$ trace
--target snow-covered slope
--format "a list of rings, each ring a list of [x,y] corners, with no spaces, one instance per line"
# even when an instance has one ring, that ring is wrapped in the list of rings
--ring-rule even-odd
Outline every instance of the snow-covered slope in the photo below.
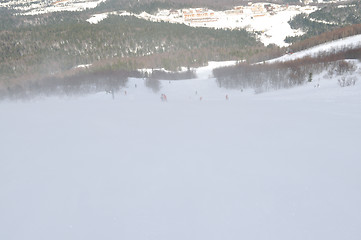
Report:
[[[156,93],[145,87],[143,79],[131,79],[126,87],[113,98],[105,93],[89,96],[67,98],[51,97],[25,102],[0,102],[0,137],[0,239],[22,240],[57,239],[77,240],[116,239],[226,239],[317,240],[321,239],[336,240],[342,239],[357,240],[361,239],[361,190],[361,152],[359,145],[361,138],[361,85],[359,81],[354,87],[340,88],[335,80],[319,80],[320,88],[314,88],[313,83],[298,88],[257,95],[249,91],[219,89],[211,76],[211,67],[198,69],[200,80],[162,81],[160,92]],[[160,93],[166,94],[169,102],[161,102]]]
[[[27,15],[31,15],[42,14],[51,12],[70,11],[82,11],[90,8],[94,8],[100,3],[106,0],[52,0],[48,1],[28,0],[12,1],[14,0],[6,0],[0,2],[0,7],[10,8],[18,11],[22,14]]]
[[[278,58],[269,61],[267,62],[284,61],[289,61],[299,59],[307,56],[314,57],[315,57],[321,54],[330,53],[336,53],[342,50],[356,48],[361,46],[361,35],[357,35],[353,36],[337,40],[318,45],[314,47],[298,52],[292,54],[288,54]]]

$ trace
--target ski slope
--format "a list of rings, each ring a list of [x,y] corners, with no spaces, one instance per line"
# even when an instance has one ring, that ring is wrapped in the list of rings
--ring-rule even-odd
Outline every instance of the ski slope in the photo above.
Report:
[[[50,239],[54,240],[143,239],[169,240],[200,239],[216,240],[223,239],[320,240],[361,239],[361,174],[360,148],[361,134],[361,81],[352,87],[339,88],[335,79],[314,78],[321,86],[314,89],[314,83],[297,88],[256,95],[251,91],[219,89],[210,72],[218,63],[211,63],[209,67],[197,69],[199,80],[162,81],[160,91],[156,93],[145,87],[143,79],[131,79],[126,87],[112,98],[111,94],[99,93],[94,95],[71,97],[40,97],[30,101],[0,102],[0,239],[23,240]],[[167,94],[168,102],[160,102],[161,93]]]

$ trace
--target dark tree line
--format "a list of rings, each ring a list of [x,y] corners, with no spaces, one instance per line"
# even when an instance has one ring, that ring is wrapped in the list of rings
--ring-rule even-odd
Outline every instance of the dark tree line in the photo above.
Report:
[[[159,80],[178,80],[196,78],[196,74],[192,69],[184,72],[173,72],[158,70],[154,70],[149,74],[138,71],[116,70],[103,70],[92,71],[90,70],[80,70],[65,76],[59,77],[47,77],[40,80],[27,81],[27,82],[19,84],[14,84],[0,89],[0,100],[5,99],[27,99],[39,96],[64,95],[81,95],[100,92],[114,93],[125,87],[130,77],[137,78],[143,78],[145,81],[145,86],[157,93],[160,89],[160,84]]]
[[[204,64],[210,60],[222,60],[246,58],[257,52],[261,52],[264,48],[261,44],[256,42],[255,37],[243,30],[220,30],[201,28],[192,28],[185,25],[160,22],[158,23],[150,22],[132,17],[126,17],[112,16],[98,24],[92,25],[82,20],[78,16],[64,21],[54,22],[48,19],[51,23],[43,25],[31,24],[0,31],[0,84],[20,78],[35,75],[35,77],[58,74],[81,64],[91,64],[99,62],[111,63],[113,69],[133,70],[144,67],[164,67],[170,70],[175,70],[181,66],[198,66]],[[56,19],[62,19],[62,13],[54,15]],[[32,16],[30,20],[36,22],[37,16]]]
[[[214,69],[213,73],[217,80],[219,87],[241,89],[249,88],[254,89],[257,93],[284,88],[289,88],[294,86],[301,85],[308,81],[312,81],[312,75],[327,70],[330,77],[334,76],[342,76],[349,72],[353,72],[356,69],[354,65],[344,60],[347,59],[356,59],[361,60],[361,48],[355,49],[345,49],[340,52],[323,53],[316,57],[307,57],[287,62],[282,62],[258,64],[253,64],[241,63],[235,66]],[[341,83],[347,82],[347,79]]]
[[[356,24],[361,24],[361,13],[359,10],[361,7],[361,1],[354,1],[343,4],[340,8],[338,4],[329,4],[324,6],[320,9],[308,15],[303,13],[296,16],[289,21],[290,26],[295,29],[302,29],[306,34],[301,36],[293,37],[287,37],[286,41],[290,43],[294,43],[298,41],[310,38],[335,29],[343,27],[347,27]]]
[[[361,34],[361,24],[356,24],[348,26],[337,28],[331,31],[323,33],[319,35],[315,36],[309,38],[292,44],[290,47],[294,52],[300,51],[320,44],[335,40],[359,34]]]
[[[104,91],[111,92],[117,91],[126,85],[129,77],[142,77],[142,73],[135,71],[130,71],[118,70],[120,71],[108,72],[79,72],[70,76],[56,77],[48,77],[40,80],[30,81],[21,84],[17,84],[4,88],[0,89],[0,99],[10,98],[11,99],[25,99],[43,95],[47,96],[54,95],[80,95],[89,93],[102,92]]]

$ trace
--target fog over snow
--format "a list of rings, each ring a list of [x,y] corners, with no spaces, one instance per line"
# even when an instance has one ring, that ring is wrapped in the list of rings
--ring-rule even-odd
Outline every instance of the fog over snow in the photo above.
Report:
[[[338,239],[361,240],[361,171],[360,150],[361,132],[361,85],[359,80],[354,87],[341,88],[334,79],[313,78],[321,86],[314,89],[314,83],[291,89],[255,95],[253,91],[219,89],[210,72],[218,63],[213,63],[208,67],[198,69],[198,80],[161,81],[161,90],[156,93],[145,87],[143,79],[130,79],[127,86],[113,96],[105,93],[79,97],[45,97],[27,101],[0,101],[0,239],[27,240],[50,239],[54,240],[141,239],[175,240],[194,239],[249,239],[300,240]],[[162,93],[167,95],[167,103],[159,100]]]

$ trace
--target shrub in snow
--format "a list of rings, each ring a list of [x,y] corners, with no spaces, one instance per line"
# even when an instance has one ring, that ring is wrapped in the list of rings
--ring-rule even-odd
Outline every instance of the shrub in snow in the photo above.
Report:
[[[312,71],[310,74],[309,72],[308,82],[312,82],[312,74],[313,76]]]
[[[331,78],[335,76],[342,76],[349,75],[353,74],[356,70],[357,69],[356,65],[352,62],[341,60],[342,61],[338,61],[331,64],[328,70],[328,76]]]
[[[342,76],[342,77],[338,79],[338,82],[341,87],[354,86],[357,80],[358,79],[354,76]]]
[[[160,85],[161,85],[159,80],[152,78],[147,78],[145,82],[145,86],[151,89],[152,89],[153,92],[157,93],[159,92],[161,87]]]
[[[346,73],[353,72],[357,69],[356,68],[355,64],[354,64],[350,62],[346,61],[342,60],[344,61],[338,61],[336,67],[336,69],[335,70],[337,75],[342,75]]]

